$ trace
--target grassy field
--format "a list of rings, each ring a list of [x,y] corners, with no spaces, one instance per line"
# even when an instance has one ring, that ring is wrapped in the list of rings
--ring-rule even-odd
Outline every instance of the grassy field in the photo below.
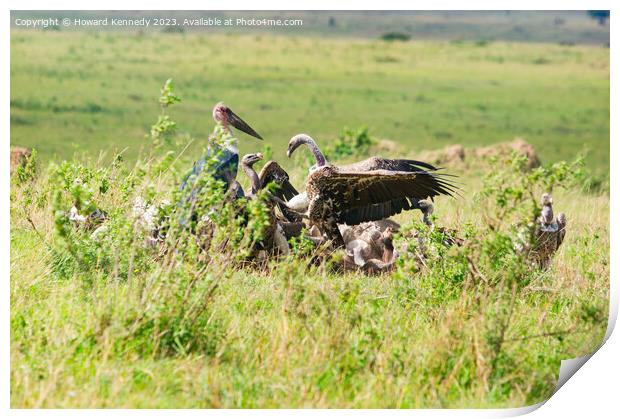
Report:
[[[190,245],[169,261],[143,249],[142,236],[129,216],[132,201],[123,190],[140,176],[123,172],[110,174],[111,191],[95,194],[96,205],[112,213],[115,232],[101,243],[88,239],[89,233],[72,236],[79,245],[75,256],[55,231],[51,198],[60,187],[46,177],[12,188],[11,281],[11,401],[12,407],[346,407],[365,408],[518,407],[543,401],[553,393],[561,360],[587,354],[598,346],[606,329],[609,292],[609,195],[587,194],[578,187],[554,192],[555,210],[566,212],[569,226],[566,239],[548,272],[529,268],[514,253],[509,228],[514,217],[505,217],[501,235],[489,228],[482,207],[494,208],[494,198],[482,198],[480,181],[491,169],[483,166],[460,173],[466,198],[437,200],[437,223],[471,235],[463,248],[449,250],[437,245],[424,268],[405,255],[394,273],[377,277],[334,273],[325,265],[314,266],[306,256],[274,260],[263,269],[235,268],[230,252],[212,251],[210,264],[199,263]],[[155,180],[157,187],[156,201],[168,197],[177,180],[154,178],[148,175],[131,190],[130,196],[144,195]],[[417,213],[396,217],[407,226],[420,217]],[[302,184],[303,168],[292,171],[294,184]]]
[[[184,102],[173,114],[180,126],[195,137],[198,149],[212,127],[211,107],[222,99],[259,130],[273,148],[275,157],[282,158],[290,136],[305,131],[324,143],[334,138],[343,126],[368,126],[371,132],[399,142],[410,153],[456,143],[467,145],[487,145],[519,136],[534,144],[544,162],[570,158],[587,149],[589,169],[602,175],[609,170],[609,48],[537,44],[421,42],[395,43],[367,40],[312,39],[257,36],[131,34],[121,33],[43,33],[13,31],[11,42],[11,143],[38,147],[43,157],[71,157],[77,149],[96,155],[100,150],[125,149],[133,156],[146,144],[145,136],[157,111],[156,92],[165,79],[172,77]],[[241,152],[256,150],[255,140],[243,139]]]
[[[24,171],[11,179],[11,407],[396,407],[519,407],[547,399],[554,390],[561,360],[589,353],[599,345],[606,329],[609,297],[609,195],[605,189],[589,188],[587,178],[550,164],[589,148],[585,169],[605,178],[609,169],[609,49],[532,44],[421,42],[388,44],[377,41],[235,36],[40,33],[14,31],[11,40],[11,144],[36,146],[41,156],[37,172]],[[408,249],[392,273],[376,277],[334,272],[328,262],[316,265],[298,248],[292,257],[272,261],[260,268],[239,266],[236,248],[209,252],[206,261],[188,232],[179,232],[178,246],[164,256],[144,245],[144,233],[130,215],[134,197],[143,195],[156,204],[173,197],[180,178],[214,126],[209,112],[213,103],[223,99],[260,132],[300,189],[307,169],[304,157],[291,161],[282,156],[290,135],[304,130],[326,145],[345,126],[368,126],[375,137],[395,140],[399,153],[408,156],[448,144],[485,145],[521,136],[535,145],[547,167],[537,172],[522,171],[505,155],[499,163],[473,161],[446,169],[460,176],[462,198],[436,200],[437,225],[455,229],[466,241],[463,247],[449,247],[419,223],[419,212],[402,214],[395,219],[426,237],[425,264],[420,265],[410,251],[420,251],[418,240],[405,234],[397,241]],[[567,213],[568,235],[548,271],[527,265],[514,246],[518,236],[513,226],[527,221],[535,198],[550,187],[538,173],[554,178],[555,211]],[[177,144],[155,150],[147,134],[159,115],[158,88],[171,76],[182,101],[167,111],[178,124]],[[78,196],[109,213],[109,231],[100,239],[92,239],[89,232],[71,228],[63,214]],[[242,153],[264,147],[254,140],[242,137]],[[127,149],[127,164],[118,164],[112,151]],[[186,151],[188,135],[196,139]]]

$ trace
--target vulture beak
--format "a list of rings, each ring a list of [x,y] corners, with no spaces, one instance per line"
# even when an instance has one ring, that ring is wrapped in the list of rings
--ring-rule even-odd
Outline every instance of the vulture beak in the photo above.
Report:
[[[228,117],[228,122],[234,127],[245,133],[254,137],[258,139],[263,140],[263,138],[252,128],[229,108],[228,108],[226,112]]]
[[[299,145],[298,143],[292,141],[290,142],[289,142],[287,150],[287,158],[290,158],[293,153]]]

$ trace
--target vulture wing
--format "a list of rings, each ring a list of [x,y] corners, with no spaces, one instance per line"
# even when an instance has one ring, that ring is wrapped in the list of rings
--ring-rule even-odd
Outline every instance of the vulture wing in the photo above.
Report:
[[[562,243],[566,234],[566,217],[564,213],[560,213],[557,219],[558,227],[559,227],[557,243],[557,247],[559,248],[559,247]]]
[[[415,201],[442,195],[452,196],[457,188],[446,180],[443,175],[424,171],[411,172],[401,171],[377,170],[361,172],[338,170],[329,172],[317,171],[310,176],[308,188],[317,191],[319,199],[333,203],[335,219],[339,223],[346,223],[352,225],[367,221],[373,221],[380,220],[412,208]]]
[[[339,218],[342,222],[350,225],[354,225],[369,221],[378,221],[386,218],[414,208],[414,205],[412,201],[406,198],[403,198],[377,204],[371,204],[353,208],[344,211]]]
[[[341,166],[341,170],[359,172],[368,171],[383,170],[409,172],[416,172],[428,170],[434,171],[439,170],[434,166],[425,162],[408,159],[388,159],[376,156],[359,162],[347,165]],[[404,210],[408,210],[412,208],[412,202],[406,198],[402,198],[393,200],[389,202],[361,207],[350,211],[348,215],[350,222],[357,220],[382,220],[384,214],[397,214]]]
[[[339,167],[344,171],[353,171],[358,172],[380,170],[399,171],[408,172],[430,170],[434,171],[439,169],[432,165],[421,161],[405,159],[388,159],[380,157],[371,157],[371,158],[355,163]]]
[[[287,201],[291,199],[299,193],[289,181],[288,173],[275,161],[268,161],[259,173],[259,183],[261,189],[265,187],[272,182],[276,184],[277,188],[274,194],[283,201]],[[278,203],[280,210],[286,219],[291,222],[296,222],[301,221],[301,217],[288,209],[283,205]]]

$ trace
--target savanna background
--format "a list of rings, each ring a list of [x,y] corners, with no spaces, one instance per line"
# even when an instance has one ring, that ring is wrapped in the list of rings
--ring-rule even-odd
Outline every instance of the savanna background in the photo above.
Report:
[[[33,30],[11,28],[11,145],[37,149],[33,156],[11,176],[11,406],[20,407],[516,407],[546,400],[554,390],[561,360],[589,353],[600,344],[607,325],[609,277],[609,20],[585,12],[246,12],[192,13],[203,16],[302,18],[302,28],[170,28],[166,30],[79,30],[61,27]],[[392,273],[374,277],[334,271],[330,260],[316,265],[305,243],[293,243],[293,255],[258,266],[238,265],[237,248],[204,257],[188,237],[178,242],[175,256],[164,257],[143,246],[143,235],[130,214],[136,196],[157,204],[173,197],[179,181],[200,153],[212,128],[211,107],[222,99],[266,138],[263,143],[239,133],[241,153],[260,151],[283,164],[300,190],[310,161],[302,152],[289,161],[284,154],[289,137],[303,131],[313,136],[335,162],[355,161],[372,155],[426,159],[459,176],[461,197],[436,199],[436,224],[456,230],[466,245],[451,249],[412,212],[395,217],[406,227],[400,239],[409,250]],[[567,238],[547,271],[533,268],[515,250],[519,227],[531,222],[542,191],[553,192],[556,212],[567,213]],[[111,228],[104,240],[97,240],[68,224],[63,214],[75,202],[109,212]],[[531,168],[530,161],[498,145],[517,138],[531,144],[542,166]],[[13,12],[11,17],[95,17],[123,15],[109,12]],[[431,254],[422,266],[415,260],[417,240],[411,240],[410,232],[427,237]],[[190,16],[183,12],[134,13],[130,16]],[[173,79],[172,91],[159,91],[167,79]],[[233,221],[224,230],[236,234]]]

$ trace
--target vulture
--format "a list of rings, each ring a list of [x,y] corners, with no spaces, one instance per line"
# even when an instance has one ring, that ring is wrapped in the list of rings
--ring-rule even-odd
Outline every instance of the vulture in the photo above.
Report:
[[[276,184],[271,195],[277,199],[282,200],[289,199],[298,193],[288,180],[288,175],[275,161],[269,161],[258,175],[254,168],[255,164],[263,159],[263,154],[257,153],[244,155],[240,163],[240,167],[250,181],[249,189],[245,191],[237,180],[233,180],[229,187],[226,199],[231,200],[255,199],[259,191],[271,183]],[[252,252],[254,257],[261,252],[277,250],[281,253],[287,254],[289,250],[287,238],[301,234],[303,224],[299,215],[286,208],[282,210],[283,215],[279,218],[274,211],[272,199],[266,203],[269,207],[269,223],[264,240],[256,245]],[[199,239],[199,244],[205,251],[210,245],[210,241],[213,236],[214,225],[210,221],[208,215],[204,215],[200,219],[197,235]],[[289,220],[288,215],[292,218],[298,217],[299,221]]]
[[[453,229],[449,229],[445,227],[436,227],[431,218],[432,213],[433,215],[434,210],[434,206],[431,202],[425,201],[420,201],[419,204],[421,210],[423,214],[423,221],[431,230],[435,232],[439,232],[442,236],[442,243],[447,247],[455,245],[459,246],[463,245],[465,241],[457,235],[457,231]]]
[[[341,225],[339,227],[341,233],[345,244],[344,267],[347,270],[360,270],[366,273],[375,274],[391,271],[399,254],[394,250],[393,239],[393,233],[400,229],[400,224],[388,219],[386,220],[376,221],[363,223],[355,226]]]
[[[436,173],[437,169],[429,164],[412,160],[392,160],[375,157],[352,165],[337,167],[329,164],[312,138],[305,134],[298,134],[290,140],[287,152],[289,158],[300,145],[306,145],[314,155],[316,163],[311,167],[304,191],[286,203],[289,208],[302,214],[309,219],[311,225],[316,225],[338,247],[344,246],[343,238],[338,228],[338,224],[356,225],[364,222],[381,220],[406,210],[421,208],[418,204],[420,200],[441,195],[453,196],[457,188],[446,179],[446,175]]]
[[[302,217],[295,212],[290,210],[286,205],[279,203],[282,201],[287,201],[300,194],[290,182],[288,174],[276,161],[268,161],[262,168],[258,177],[258,184],[260,189],[264,188],[271,184],[275,185],[275,189],[273,192],[273,196],[275,196],[284,221],[292,223],[299,223],[302,221]]]
[[[541,199],[542,209],[541,214],[536,221],[534,233],[534,240],[530,254],[536,264],[542,269],[546,269],[550,264],[552,257],[559,248],[563,241],[566,233],[566,217],[564,213],[560,213],[556,218],[553,213],[553,199],[548,193],[544,193]]]
[[[263,167],[258,175],[254,171],[250,165],[250,168],[253,174],[248,174],[255,184],[253,188],[257,190],[261,190],[271,184],[273,189],[270,191],[271,201],[275,202],[278,207],[280,214],[277,218],[279,224],[284,231],[287,238],[299,236],[304,226],[301,215],[288,208],[285,202],[300,194],[290,182],[288,174],[277,162],[270,160]],[[258,160],[262,159],[262,154],[258,153],[254,155],[247,156],[260,156]]]
[[[291,196],[292,191],[287,188],[292,187],[288,181],[288,175],[274,162],[269,162],[258,175],[254,168],[254,164],[263,159],[263,155],[258,153],[244,155],[241,162],[241,168],[250,180],[250,189],[245,194],[246,199],[255,199],[257,193],[272,181],[276,183],[281,196]],[[269,224],[264,239],[259,245],[260,250],[270,251],[275,250],[283,254],[288,254],[289,248],[286,236],[281,221],[277,219],[273,207],[269,208]],[[271,201],[268,201],[267,205],[271,205]]]

